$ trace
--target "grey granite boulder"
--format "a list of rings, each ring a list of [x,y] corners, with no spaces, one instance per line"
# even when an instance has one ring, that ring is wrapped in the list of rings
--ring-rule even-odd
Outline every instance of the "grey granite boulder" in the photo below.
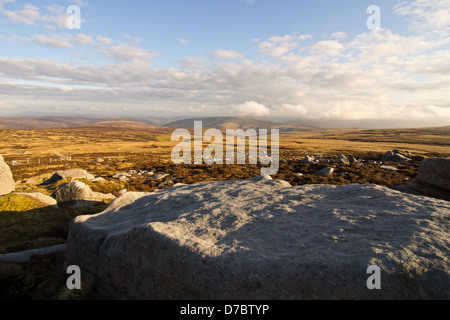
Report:
[[[420,165],[418,174],[415,180],[407,186],[408,189],[421,194],[445,199],[450,201],[450,158],[429,158],[423,160]]]
[[[10,168],[4,161],[3,157],[0,154],[0,195],[3,195],[8,194],[14,191],[15,189],[15,182],[13,178],[13,175]]]
[[[55,183],[58,181],[62,180],[71,179],[82,179],[91,180],[95,178],[94,176],[83,169],[71,169],[63,171],[59,171],[53,174],[51,178],[43,182],[42,185],[47,185]]]
[[[115,196],[111,194],[105,194],[97,192],[93,192],[90,187],[83,183],[77,180],[73,180],[73,181],[62,184],[51,196],[56,199],[57,203],[63,205],[74,205],[79,206],[96,204],[96,203],[115,199]]]
[[[401,151],[395,149],[391,151],[389,151],[382,156],[381,161],[386,162],[390,162],[388,161],[395,162],[402,162],[409,161],[410,159],[404,155],[403,155]]]
[[[101,214],[76,217],[71,224],[68,238],[65,265],[78,265],[83,273],[93,274],[99,299],[172,299],[257,300],[326,299],[450,299],[450,293],[450,219],[450,202],[413,195],[374,185],[310,185],[291,187],[288,182],[273,180],[269,177],[238,181],[224,181],[182,186],[150,193],[129,192],[117,198]],[[368,268],[373,265],[380,268],[381,290],[368,290],[367,283],[369,277]]]
[[[325,176],[333,174],[333,173],[335,169],[331,167],[326,167],[328,168],[324,168],[315,173],[315,175],[320,176]]]
[[[38,192],[34,192],[36,193],[18,193],[16,194],[23,195],[30,197],[39,201],[46,205],[50,206],[51,207],[58,207],[57,202],[55,199],[51,197]]]

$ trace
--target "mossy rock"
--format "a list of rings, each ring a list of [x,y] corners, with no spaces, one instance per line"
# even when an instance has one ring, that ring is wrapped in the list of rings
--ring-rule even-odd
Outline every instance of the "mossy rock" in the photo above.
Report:
[[[18,194],[10,193],[12,194],[5,195],[0,197],[0,212],[20,212],[33,210],[48,207],[48,205],[32,197],[26,195]]]

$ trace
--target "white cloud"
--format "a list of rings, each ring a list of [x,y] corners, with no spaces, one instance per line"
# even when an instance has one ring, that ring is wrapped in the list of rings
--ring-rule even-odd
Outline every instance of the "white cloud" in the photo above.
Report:
[[[34,42],[43,45],[55,48],[71,48],[74,46],[70,43],[70,39],[71,38],[66,35],[60,35],[54,34],[50,36],[44,35],[36,35],[34,38]]]
[[[14,106],[7,102],[1,101],[0,102],[0,110],[5,109],[13,109],[14,107]]]
[[[73,41],[78,45],[85,45],[92,44],[93,42],[93,37],[85,34],[80,33],[73,37]]]
[[[178,41],[181,43],[179,44],[185,45],[189,43],[189,40],[185,39],[180,39],[182,38],[178,39]]]
[[[31,103],[38,101],[62,105],[68,101],[75,101],[91,105],[120,104],[129,105],[130,113],[134,105],[156,105],[162,110],[167,109],[182,115],[190,110],[220,114],[231,112],[248,116],[286,116],[312,118],[360,120],[367,119],[383,119],[430,120],[450,123],[450,96],[448,92],[450,85],[450,52],[445,45],[450,44],[450,37],[427,37],[423,32],[410,35],[398,34],[388,29],[381,29],[363,33],[351,38],[344,32],[336,32],[314,41],[311,35],[293,35],[275,36],[255,43],[262,54],[252,61],[241,53],[231,50],[218,49],[208,56],[186,57],[174,68],[154,68],[148,63],[157,55],[137,46],[141,39],[130,36],[122,35],[129,44],[120,43],[107,37],[77,33],[39,35],[24,37],[0,36],[3,40],[33,42],[56,48],[70,49],[72,56],[77,54],[77,45],[96,44],[92,48],[112,58],[96,65],[88,64],[61,63],[43,59],[19,59],[0,57],[0,95],[9,101],[27,96]],[[46,8],[48,15],[29,20],[33,22],[46,21],[46,26],[52,26],[59,21],[62,8],[54,5]],[[405,3],[397,7],[397,14],[420,15],[424,8],[414,9],[420,2],[415,1],[409,6]],[[8,104],[0,103],[0,108],[7,108]],[[188,42],[184,39],[178,39],[182,45]],[[432,2],[423,0],[424,6]],[[0,7],[7,2],[0,0]]]
[[[403,1],[394,6],[393,10],[394,14],[411,18],[413,28],[423,29],[440,30],[450,27],[450,0],[416,0],[412,1]]]
[[[254,101],[248,101],[242,104],[232,106],[232,110],[242,116],[269,116],[271,112],[269,108],[262,104]]]
[[[312,54],[321,55],[336,56],[341,54],[344,49],[344,45],[343,44],[336,40],[328,40],[324,41],[320,41],[315,43],[307,48]]]
[[[77,5],[81,7],[85,7],[89,6],[89,3],[82,0],[69,0],[67,1],[71,4],[75,3]]]
[[[121,44],[119,45],[113,46],[105,48],[99,48],[100,52],[113,57],[117,60],[120,61],[142,60],[149,61],[157,55],[154,53],[150,53],[138,47],[131,46],[127,44]]]
[[[332,32],[331,37],[338,39],[344,39],[348,37],[348,34],[344,32],[335,32],[337,33],[333,33]]]
[[[38,19],[40,15],[39,8],[31,4],[27,4],[20,10],[16,11],[8,10],[4,9],[4,4],[8,2],[14,2],[12,1],[3,1],[0,5],[0,13],[7,17],[9,21],[17,23],[22,23],[28,25],[34,25]]]
[[[111,38],[100,36],[102,35],[98,35],[96,38],[97,41],[103,44],[104,44],[108,45],[113,43],[113,40],[109,39]]]
[[[313,35],[292,35],[278,36],[272,37],[264,41],[259,43],[258,47],[261,52],[273,57],[280,57],[286,54],[291,52],[299,46],[299,42],[304,40],[311,39]]]
[[[221,49],[217,50],[210,55],[212,57],[210,58],[227,59],[240,59],[244,58],[244,55],[238,52],[232,50],[228,50]]]

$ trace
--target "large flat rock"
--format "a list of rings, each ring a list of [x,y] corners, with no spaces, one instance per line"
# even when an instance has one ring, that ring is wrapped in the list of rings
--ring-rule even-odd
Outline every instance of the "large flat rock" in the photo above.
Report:
[[[403,193],[376,185],[349,185],[345,186],[309,185],[292,188],[287,182],[264,179],[251,180],[204,183],[177,187],[152,193],[127,193],[115,199],[105,211],[97,215],[78,217],[71,223],[67,246],[66,265],[79,265],[83,272],[92,273],[97,278],[99,297],[111,299],[403,299],[421,299],[450,298],[450,236],[449,232],[450,202]],[[369,275],[366,270],[371,264],[381,268],[381,290],[369,290],[366,285]]]

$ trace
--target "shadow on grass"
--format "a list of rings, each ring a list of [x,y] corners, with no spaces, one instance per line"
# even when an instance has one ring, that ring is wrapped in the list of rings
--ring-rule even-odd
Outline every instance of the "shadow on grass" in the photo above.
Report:
[[[46,207],[23,211],[0,211],[0,254],[10,253],[62,244],[66,242],[71,220],[77,216],[96,214],[104,210],[108,204],[101,203],[91,207],[66,207],[62,209],[51,207]],[[83,299],[92,295],[76,292],[67,292],[65,285],[65,274],[63,268],[66,252],[60,251],[45,255],[31,257],[30,262],[0,262],[0,300],[30,300]]]

